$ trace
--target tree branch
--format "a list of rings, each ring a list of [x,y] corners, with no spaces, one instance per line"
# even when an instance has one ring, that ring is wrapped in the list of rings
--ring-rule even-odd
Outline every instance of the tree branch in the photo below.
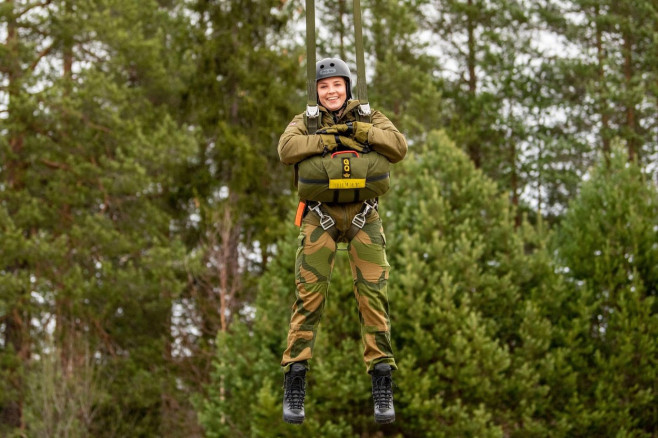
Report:
[[[41,159],[40,161],[48,167],[51,168],[55,169],[70,170],[70,168],[67,164],[59,163],[45,159]]]
[[[98,320],[94,319],[93,323],[110,354],[112,357],[116,357],[116,352],[114,348],[111,336],[107,333]]]
[[[45,7],[51,4],[53,0],[47,0],[42,2],[33,4],[32,5],[28,5],[21,11],[14,15],[16,19],[21,17],[33,9],[39,7]]]
[[[93,129],[95,129],[107,133],[112,133],[112,129],[98,124],[90,120],[88,116],[78,111],[75,111],[60,105],[54,105],[61,111],[68,115],[71,115],[78,118],[84,122],[88,126]]]
[[[42,58],[44,57],[52,51],[53,47],[53,45],[51,44],[39,53],[36,58],[30,65],[28,68],[29,71],[33,71],[36,67]]]

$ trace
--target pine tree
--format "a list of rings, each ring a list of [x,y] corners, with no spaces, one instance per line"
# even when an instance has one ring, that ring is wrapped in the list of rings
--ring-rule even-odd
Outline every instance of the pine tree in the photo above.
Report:
[[[2,135],[0,181],[0,238],[3,248],[0,264],[3,304],[2,371],[8,374],[9,391],[2,402],[4,426],[36,434],[44,430],[63,430],[68,421],[81,425],[77,432],[96,436],[158,434],[163,428],[166,396],[176,397],[175,381],[168,379],[171,301],[179,291],[183,247],[172,232],[168,198],[174,175],[195,146],[186,131],[179,129],[164,107],[177,85],[161,62],[166,56],[164,29],[172,16],[155,2],[132,2],[110,0],[99,2],[4,3],[3,19],[21,31],[9,37],[3,52],[13,69],[4,73],[11,84],[7,108],[7,128]],[[78,417],[89,411],[54,406],[74,417],[42,417],[43,422],[26,423],[40,409],[38,398],[26,393],[32,383],[49,376],[37,361],[56,360],[64,382],[75,382],[91,356],[100,365],[96,379],[107,383],[90,389],[98,402],[94,422]],[[45,349],[52,331],[54,347]]]
[[[641,165],[646,165],[654,161],[656,152],[655,125],[652,108],[656,105],[655,83],[656,69],[652,49],[653,34],[658,18],[656,7],[652,2],[623,2],[576,0],[565,2],[539,2],[535,5],[537,18],[565,50],[557,51],[553,48],[545,55],[542,69],[543,83],[542,89],[551,101],[548,114],[555,114],[554,120],[547,120],[543,143],[547,160],[543,166],[545,197],[549,205],[559,205],[558,215],[562,213],[569,200],[576,195],[582,178],[597,159],[599,152],[609,156],[612,138],[619,137],[625,141],[629,160],[637,156]]]
[[[429,47],[429,43],[423,43],[419,35],[421,28],[419,22],[417,5],[412,1],[373,0],[369,2],[368,14],[372,16],[372,23],[367,27],[366,50],[367,60],[372,60],[373,65],[367,65],[374,74],[368,81],[371,106],[384,112],[407,138],[410,143],[423,142],[428,132],[441,124],[441,120],[446,116],[442,103],[442,82],[431,73],[434,68],[434,59],[425,53]]]
[[[316,25],[316,61],[326,57],[332,57],[336,56],[344,60],[350,65],[355,65],[354,21],[352,3],[345,0],[325,0],[316,2],[316,17],[315,21]]]
[[[546,145],[554,135],[546,125],[551,102],[542,84],[541,53],[535,38],[538,32],[536,21],[532,16],[532,10],[525,2],[505,0],[491,2],[475,0],[415,1],[420,29],[418,39],[429,40],[425,53],[432,54],[434,60],[431,70],[442,97],[441,122],[426,129],[442,128],[485,174],[497,182],[500,189],[508,193],[518,212],[516,220],[518,225],[524,212],[531,211],[534,216],[538,204],[553,201],[545,196],[544,169],[556,156],[547,157]]]
[[[292,32],[287,23],[297,12],[292,2],[270,1],[263,3],[249,0],[228,2],[185,1],[184,14],[189,20],[187,27],[178,34],[183,51],[185,88],[181,91],[181,103],[176,119],[194,133],[198,146],[195,156],[177,176],[176,192],[170,201],[179,212],[175,225],[185,241],[188,255],[186,259],[187,283],[183,293],[175,302],[176,316],[171,322],[180,354],[175,358],[180,371],[178,384],[189,394],[204,391],[210,377],[211,361],[223,344],[216,344],[217,334],[232,340],[233,324],[249,318],[257,292],[258,280],[271,260],[275,240],[285,231],[284,219],[294,207],[288,203],[292,187],[292,169],[281,164],[277,154],[278,137],[295,114],[303,110],[303,79],[298,41],[285,37]],[[230,388],[230,382],[221,382],[211,389],[222,393]]]
[[[207,259],[213,256],[208,244],[217,236],[217,224],[231,231],[229,240],[216,242],[230,247],[230,261],[235,261],[242,245],[250,252],[259,253],[260,259],[250,257],[247,271],[262,272],[269,259],[270,244],[281,231],[282,218],[288,213],[287,197],[290,193],[291,170],[280,164],[276,150],[278,135],[297,111],[294,107],[302,108],[303,99],[298,93],[302,79],[296,55],[298,48],[278,40],[286,28],[291,6],[272,0],[270,7],[252,1],[212,3],[201,1],[188,4],[188,11],[194,18],[188,41],[191,66],[188,85],[184,91],[180,121],[195,131],[200,145],[198,155],[182,176],[176,200],[177,206],[187,214],[180,219],[190,248]],[[239,309],[241,300],[249,300],[254,290],[248,279],[249,272],[242,272],[246,276],[237,298],[228,306],[230,316]],[[204,314],[204,325],[211,329],[210,337],[220,325],[218,315]],[[201,286],[196,292],[204,296],[210,292]],[[188,216],[196,217],[196,223],[189,223]],[[194,272],[195,276],[206,277],[204,272]]]

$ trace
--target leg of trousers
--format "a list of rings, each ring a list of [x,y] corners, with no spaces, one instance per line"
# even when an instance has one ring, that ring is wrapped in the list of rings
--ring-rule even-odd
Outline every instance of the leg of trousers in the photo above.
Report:
[[[348,244],[348,251],[354,282],[354,292],[358,306],[364,350],[364,359],[368,371],[372,370],[375,364],[385,362],[396,368],[390,341],[390,326],[387,287],[389,268],[385,251],[385,239],[381,222],[375,211],[368,219],[367,223]],[[310,214],[304,219],[298,239],[298,247],[296,259],[296,299],[293,306],[286,348],[281,363],[285,367],[292,363],[311,359],[318,326],[323,312],[336,253],[336,242],[320,227],[316,217]]]
[[[385,238],[381,221],[378,216],[375,221],[367,223],[356,235],[348,245],[348,251],[354,282],[354,292],[358,307],[361,326],[361,334],[364,347],[364,360],[368,371],[372,371],[375,364],[382,362],[390,364],[392,368],[397,369],[391,345],[388,293],[387,285],[390,267],[387,260],[385,248]]]

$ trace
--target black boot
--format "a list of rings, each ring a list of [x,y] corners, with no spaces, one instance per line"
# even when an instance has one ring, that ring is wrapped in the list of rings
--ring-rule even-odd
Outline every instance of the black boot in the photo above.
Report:
[[[304,364],[300,363],[293,363],[289,371],[285,374],[284,387],[283,412],[283,420],[288,423],[296,424],[300,424],[304,421],[305,415],[304,409],[305,387],[305,380],[306,368]]]
[[[385,424],[395,422],[395,412],[393,402],[392,377],[391,366],[385,363],[380,363],[375,365],[374,369],[371,373],[372,381],[372,390],[374,406],[374,415],[376,423]]]

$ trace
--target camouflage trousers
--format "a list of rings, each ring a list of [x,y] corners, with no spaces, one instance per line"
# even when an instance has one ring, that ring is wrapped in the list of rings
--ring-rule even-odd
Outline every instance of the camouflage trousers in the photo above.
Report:
[[[321,226],[318,215],[310,211],[305,217],[300,228],[295,268],[296,284],[296,299],[293,305],[286,348],[281,363],[286,373],[292,362],[306,361],[312,358],[317,331],[324,310],[337,248],[337,242],[346,241],[346,234],[353,218],[359,211],[361,204],[344,204],[325,207],[327,211],[336,221],[336,226],[340,233],[335,241]],[[368,371],[372,370],[377,363],[384,362],[397,369],[391,348],[389,309],[387,290],[389,267],[385,250],[385,239],[381,219],[375,210],[368,215],[366,225],[346,244],[354,283],[354,292],[359,312],[362,340],[364,347],[363,357]]]

